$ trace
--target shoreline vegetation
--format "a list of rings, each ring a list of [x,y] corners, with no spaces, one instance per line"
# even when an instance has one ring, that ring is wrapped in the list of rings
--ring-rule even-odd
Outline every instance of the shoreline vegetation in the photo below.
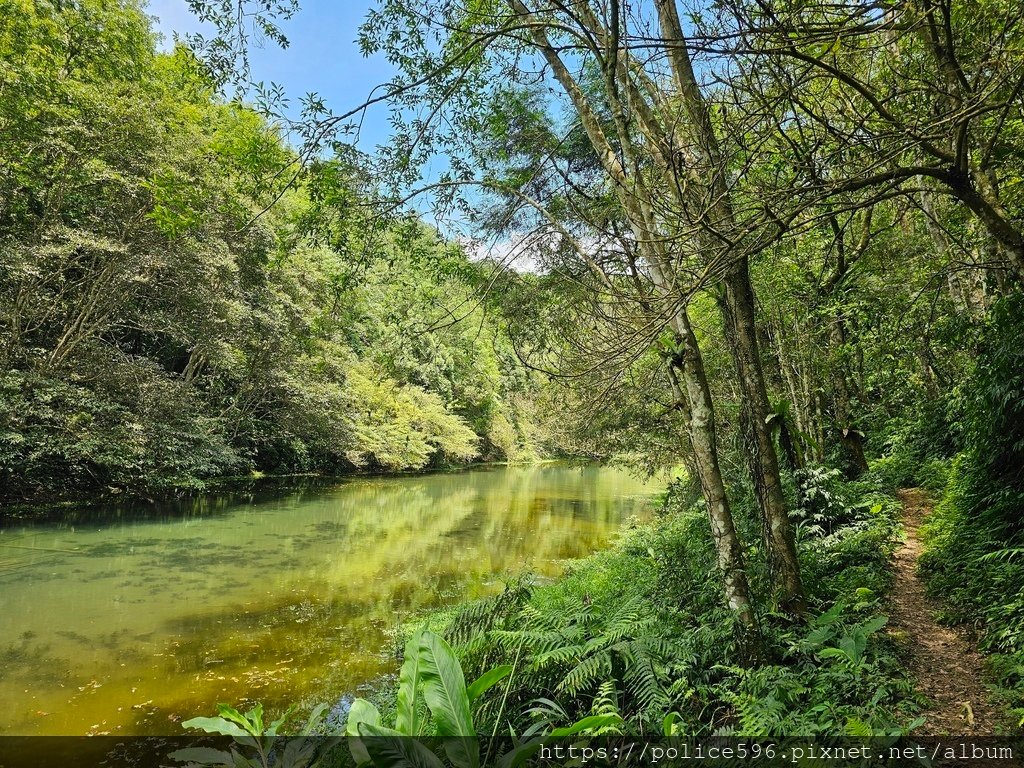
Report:
[[[540,467],[553,464],[580,465],[604,462],[589,456],[565,456],[546,458],[529,458],[512,461],[481,461],[465,464],[455,464],[403,470],[367,469],[355,469],[338,475],[318,472],[266,473],[255,471],[248,475],[233,475],[216,477],[206,480],[202,488],[188,487],[161,489],[161,493],[147,493],[145,489],[118,488],[79,494],[66,493],[66,495],[22,501],[16,500],[0,501],[0,522],[6,519],[32,519],[38,516],[54,515],[64,511],[114,504],[143,504],[158,505],[183,501],[208,495],[237,494],[258,488],[273,488],[296,481],[305,481],[320,485],[330,485],[362,478],[387,478],[463,472],[495,467],[518,466]]]
[[[751,736],[762,738],[906,735],[921,727],[925,700],[917,693],[905,667],[914,638],[886,627],[894,573],[892,557],[900,538],[902,507],[887,476],[871,472],[851,484],[833,476],[819,488],[828,501],[801,537],[801,563],[815,585],[808,596],[814,618],[797,628],[767,616],[760,625],[759,657],[752,664],[717,604],[716,589],[705,577],[715,567],[706,518],[684,480],[668,489],[653,521],[627,527],[612,547],[566,565],[566,574],[552,582],[533,582],[527,573],[509,581],[498,596],[433,611],[408,621],[402,634],[407,637],[426,629],[449,641],[468,681],[503,663],[516,667],[490,697],[474,702],[475,733],[489,735],[500,717],[503,728],[518,733],[561,728],[590,717],[607,716],[609,721],[584,732],[594,736],[670,737]],[[369,699],[386,719],[392,715],[400,677],[384,678]],[[763,571],[750,574],[756,584],[768,576]],[[678,572],[681,551],[685,552],[686,572]],[[539,690],[552,697],[536,699]]]
[[[102,493],[146,498],[206,491],[220,478],[429,470],[479,461],[529,462],[562,455],[615,456],[646,476],[682,465],[655,521],[627,530],[616,547],[577,563],[555,584],[510,580],[502,594],[432,619],[429,634],[415,633],[395,693],[346,713],[355,733],[454,736],[467,727],[526,735],[895,735],[933,726],[906,664],[922,626],[892,627],[886,614],[902,513],[897,491],[922,487],[936,502],[920,529],[919,573],[943,623],[975,630],[1004,734],[1024,725],[1024,18],[1014,0],[895,3],[877,15],[858,2],[724,0],[683,10],[676,0],[379,0],[354,32],[360,51],[395,70],[372,99],[389,112],[391,137],[369,155],[354,144],[363,107],[344,113],[310,93],[290,112],[279,88],[248,82],[249,25],[280,45],[300,2],[189,0],[211,35],[177,40],[166,51],[141,0],[0,1],[0,382],[0,504]],[[438,705],[440,668],[492,685],[452,716]],[[945,720],[972,729],[970,708]],[[237,727],[263,725],[231,709]]]

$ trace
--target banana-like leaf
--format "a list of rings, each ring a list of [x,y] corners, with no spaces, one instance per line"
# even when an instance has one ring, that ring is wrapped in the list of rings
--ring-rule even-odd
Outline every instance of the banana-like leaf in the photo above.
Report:
[[[474,701],[497,683],[510,675],[513,669],[512,665],[500,665],[486,672],[476,679],[467,689],[467,694],[470,702]]]
[[[346,723],[346,734],[351,737],[357,737],[361,735],[360,726],[365,725],[376,727],[380,725],[380,713],[373,704],[361,698],[356,698],[351,705]],[[349,740],[350,751],[357,765],[367,764],[371,762],[371,756],[362,741],[358,738],[353,738]]]
[[[365,723],[374,726],[380,726],[380,714],[376,707],[371,703],[361,698],[356,698],[352,703],[350,707],[346,724],[346,734],[350,736],[360,736],[359,725]]]
[[[182,727],[197,729],[212,733],[233,737],[241,743],[247,746],[256,746],[256,740],[237,724],[221,717],[196,717],[182,723]]]
[[[363,723],[359,727],[359,733],[365,739],[364,743],[375,768],[444,768],[442,761],[420,741],[399,731]]]
[[[251,735],[256,736],[262,735],[263,731],[262,715],[263,711],[261,703],[257,703],[254,707],[243,714],[233,707],[225,704],[218,704],[217,707],[218,714],[223,718],[235,722]]]
[[[888,623],[888,616],[875,616],[860,627],[865,635],[869,635],[878,631]]]
[[[479,768],[479,746],[475,738],[467,690],[461,666],[451,648],[443,638],[431,632],[424,631],[418,634],[419,675],[422,682],[424,697],[433,719],[438,736],[446,739],[445,748],[449,758],[459,768]]]
[[[417,696],[421,683],[419,675],[422,658],[420,651],[422,636],[425,630],[418,630],[409,640],[406,646],[404,661],[400,671],[396,705],[396,718],[395,722],[396,730],[409,736],[419,735],[419,725],[417,711]]]

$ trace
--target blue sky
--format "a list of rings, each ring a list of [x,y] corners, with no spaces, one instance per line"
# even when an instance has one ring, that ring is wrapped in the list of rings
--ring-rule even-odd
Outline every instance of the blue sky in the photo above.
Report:
[[[284,87],[293,111],[297,111],[299,97],[309,92],[318,92],[334,112],[344,112],[364,101],[374,86],[393,78],[395,71],[383,57],[363,58],[356,43],[357,31],[368,9],[376,4],[376,0],[302,0],[300,11],[282,27],[291,45],[285,50],[270,42],[250,49],[253,80],[278,83]],[[171,47],[173,32],[184,33],[204,31],[189,10],[185,0],[150,0],[148,12],[159,19],[156,26],[165,36],[164,47]],[[376,145],[385,142],[389,135],[387,105],[379,105],[369,110],[363,124],[359,148],[370,153]]]
[[[250,46],[251,79],[281,85],[290,101],[290,113],[297,117],[300,98],[307,93],[316,91],[335,114],[344,113],[364,102],[376,86],[395,78],[396,71],[383,56],[364,58],[356,41],[359,27],[369,9],[377,5],[377,0],[300,0],[300,10],[292,19],[282,24],[282,30],[290,42],[286,50],[269,41],[261,46]],[[213,32],[213,27],[203,28],[189,10],[186,0],[149,0],[147,12],[157,18],[156,27],[164,36],[163,47],[168,50],[173,44],[173,33]],[[391,135],[388,104],[380,103],[368,109],[363,118],[357,148],[368,154],[373,154],[376,146],[387,143]],[[409,207],[449,236],[458,236],[464,227],[459,216],[442,221],[435,217],[429,196],[417,196],[409,202]],[[423,170],[423,179],[428,182],[435,180],[450,167],[447,157],[435,156]],[[345,135],[344,141],[351,142],[352,136]]]

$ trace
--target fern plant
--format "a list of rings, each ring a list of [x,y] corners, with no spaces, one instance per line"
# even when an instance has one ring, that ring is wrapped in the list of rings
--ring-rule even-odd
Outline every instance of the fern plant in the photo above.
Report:
[[[673,706],[669,688],[671,682],[670,665],[685,654],[679,644],[659,631],[658,619],[636,599],[626,601],[608,614],[599,613],[584,600],[572,602],[564,612],[545,611],[530,603],[519,614],[519,629],[493,631],[494,639],[507,650],[522,648],[529,654],[529,672],[537,682],[553,688],[556,693],[578,698],[588,692],[596,695],[620,685],[630,712],[651,714],[662,713]]]
[[[479,745],[473,726],[471,705],[487,691],[512,674],[513,666],[505,665],[489,670],[467,687],[461,666],[447,642],[432,632],[421,630],[410,639],[400,676],[394,727],[382,727],[380,712],[369,702],[359,698],[353,702],[346,725],[346,733],[353,738],[350,748],[357,765],[384,768],[413,765],[429,768],[443,768],[444,764],[422,739],[408,737],[439,737],[450,764],[459,768],[477,768],[481,765]],[[513,748],[498,759],[498,764],[508,768],[517,768],[549,741],[584,734],[591,736],[606,732],[623,721],[616,712],[595,713],[568,726],[554,727],[551,722],[569,717],[555,704],[551,711],[555,718],[543,718],[529,731],[513,741]],[[489,748],[483,764],[489,764]]]

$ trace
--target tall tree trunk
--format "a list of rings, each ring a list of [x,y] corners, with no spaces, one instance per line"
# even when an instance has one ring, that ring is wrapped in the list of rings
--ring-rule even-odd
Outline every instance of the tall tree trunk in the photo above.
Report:
[[[750,591],[739,538],[736,530],[719,463],[714,409],[699,346],[685,311],[680,311],[671,323],[675,332],[676,349],[666,355],[668,375],[677,399],[683,412],[693,456],[692,460],[707,508],[719,567],[723,577],[726,602],[752,641],[755,624]]]
[[[745,253],[725,255],[733,260],[723,280],[724,300],[722,304],[726,336],[737,370],[740,387],[748,465],[757,497],[769,561],[780,595],[782,608],[795,614],[804,614],[806,607],[793,531],[782,492],[777,456],[767,420],[770,410],[758,349],[753,289],[750,280],[748,259]],[[736,228],[725,164],[708,107],[696,78],[675,0],[655,0],[661,35],[693,140],[690,150],[702,167],[691,169],[707,179],[712,227],[731,234]],[[722,245],[709,236],[708,243],[714,254]]]
[[[774,573],[778,575],[783,608],[801,614],[805,607],[792,527],[789,522],[780,484],[777,459],[765,419],[768,413],[767,397],[757,349],[752,290],[745,256],[732,274],[733,288],[726,287],[726,293],[739,301],[727,299],[726,305],[735,304],[736,332],[726,334],[737,341],[734,347],[750,437],[752,474],[766,531],[765,538]],[[606,65],[606,95],[620,139],[617,148],[610,142],[591,103],[544,32],[543,26],[522,0],[506,0],[517,15],[561,86],[576,108],[580,122],[611,181],[617,197],[627,215],[636,240],[652,264],[663,270],[671,266],[654,197],[644,183],[643,167],[630,140],[630,131],[618,93],[616,73],[628,72],[628,66]],[[715,208],[716,221],[727,229],[735,229],[724,167],[708,110],[694,75],[674,0],[656,0],[659,19],[683,106],[693,130],[695,145],[680,154],[696,157],[690,176],[707,178],[710,199],[719,201]],[[606,43],[607,54],[616,60],[620,57],[617,20],[612,21],[609,35],[583,6],[578,11],[595,27],[594,34]],[[677,172],[675,154],[663,155],[654,140],[655,155],[662,171],[672,178]],[[657,131],[657,120],[647,119],[642,97],[633,104],[646,130]],[[720,244],[707,238],[715,254]],[[670,140],[664,145],[669,148],[676,146]]]
[[[757,342],[754,295],[749,276],[749,267],[746,257],[736,261],[723,281],[722,306],[726,339],[735,364],[740,385],[743,429],[747,463],[754,487],[761,516],[762,530],[769,558],[769,566],[779,591],[781,607],[785,610],[797,614],[805,613],[806,606],[793,530],[782,490],[777,456],[768,421],[771,414]]]
[[[833,362],[833,388],[836,411],[835,424],[839,439],[849,462],[848,479],[855,479],[869,469],[863,446],[863,435],[855,426],[850,389],[841,351],[846,343],[845,325],[841,312],[837,311],[835,321],[831,326],[830,341],[834,349],[839,355],[839,363]]]

